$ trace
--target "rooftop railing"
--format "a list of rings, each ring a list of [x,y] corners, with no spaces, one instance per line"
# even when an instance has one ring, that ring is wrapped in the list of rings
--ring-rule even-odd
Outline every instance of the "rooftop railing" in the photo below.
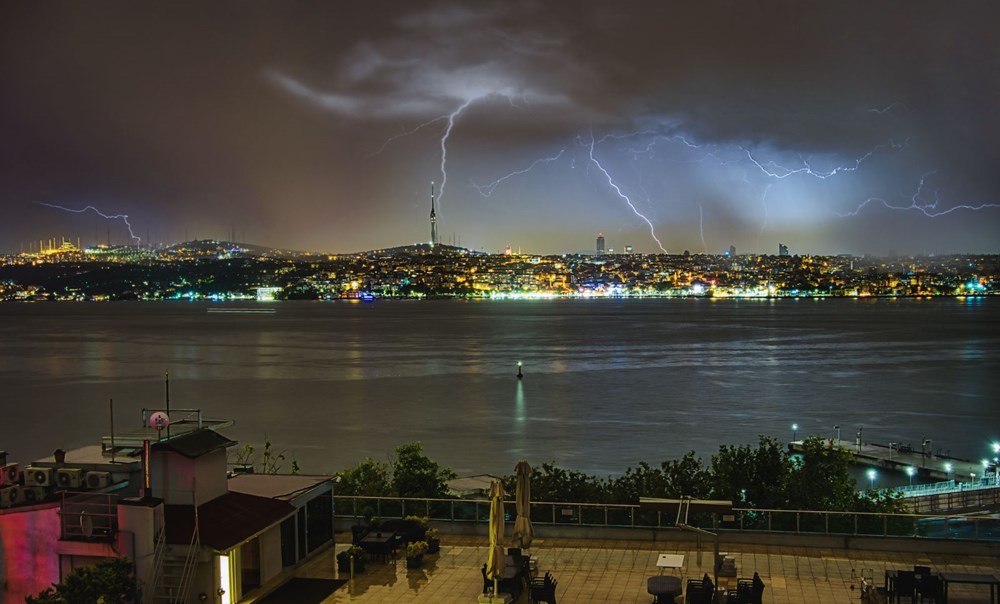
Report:
[[[733,508],[733,516],[714,517],[710,514],[691,514],[687,524],[700,528],[744,532],[895,537],[916,537],[981,541],[1000,541],[1000,518],[985,515],[895,514],[868,512],[848,512]],[[335,496],[335,516],[343,518],[361,518],[369,515],[380,518],[402,518],[409,515],[426,516],[432,520],[460,523],[488,523],[490,504],[489,500]],[[676,515],[643,509],[633,504],[606,504],[533,502],[529,508],[533,525],[652,529],[675,529]],[[512,523],[517,516],[514,501],[506,501],[504,505],[506,519]]]

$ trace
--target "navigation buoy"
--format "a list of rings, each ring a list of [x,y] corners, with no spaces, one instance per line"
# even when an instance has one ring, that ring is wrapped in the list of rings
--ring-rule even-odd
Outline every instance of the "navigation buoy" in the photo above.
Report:
[[[523,378],[522,367],[522,363],[518,360],[517,366],[518,368],[517,377],[519,380]]]

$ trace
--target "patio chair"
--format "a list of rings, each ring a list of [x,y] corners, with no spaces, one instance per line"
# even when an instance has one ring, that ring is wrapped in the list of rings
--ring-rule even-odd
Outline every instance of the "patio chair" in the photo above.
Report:
[[[895,579],[893,589],[891,594],[894,602],[900,602],[902,598],[908,598],[911,603],[915,601],[917,585],[916,574],[912,571],[899,570]]]
[[[755,572],[752,579],[751,600],[751,604],[762,604],[763,593],[766,586],[765,585],[757,572]]]
[[[752,579],[741,578],[737,580],[737,585],[735,590],[729,590],[727,593],[727,604],[753,604],[754,583]]]
[[[555,590],[558,582],[552,577],[551,573],[547,572],[544,578],[540,580],[538,579],[534,580],[531,585],[530,596],[531,602],[534,604],[541,602],[545,602],[548,604],[556,604]]]
[[[944,585],[939,575],[933,574],[923,574],[917,582],[917,591],[921,603],[927,598],[934,601],[936,603],[945,602],[945,598]]]
[[[706,573],[702,579],[688,579],[686,586],[684,597],[685,604],[712,604],[714,600],[715,587],[711,579]]]
[[[351,526],[352,536],[352,545],[359,545],[361,541],[364,537],[369,531],[368,527],[358,526]]]

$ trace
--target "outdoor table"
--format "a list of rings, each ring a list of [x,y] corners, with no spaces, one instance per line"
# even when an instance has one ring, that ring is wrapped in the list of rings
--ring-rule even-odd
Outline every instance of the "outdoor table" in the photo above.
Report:
[[[386,560],[390,554],[391,545],[395,538],[395,533],[385,532],[387,533],[370,533],[360,540],[359,546],[372,556],[381,556]]]
[[[683,567],[684,555],[678,554],[669,554],[663,553],[658,556],[656,565],[659,567],[662,574],[664,568],[680,569]]]
[[[949,583],[961,583],[968,584],[989,585],[990,589],[990,600],[991,604],[996,602],[998,589],[1000,589],[1000,580],[995,575],[985,574],[957,573],[951,572],[943,572],[938,573],[944,585],[945,601],[947,601],[948,587]]]
[[[681,579],[678,577],[661,575],[649,577],[647,581],[647,592],[654,596],[654,602],[665,604],[670,604],[674,603],[674,597],[682,594]]]

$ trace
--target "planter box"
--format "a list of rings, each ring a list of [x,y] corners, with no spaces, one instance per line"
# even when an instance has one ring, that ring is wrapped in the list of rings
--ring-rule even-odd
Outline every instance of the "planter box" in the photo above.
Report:
[[[419,556],[417,557],[406,557],[406,565],[408,569],[413,569],[422,568],[423,556]]]

